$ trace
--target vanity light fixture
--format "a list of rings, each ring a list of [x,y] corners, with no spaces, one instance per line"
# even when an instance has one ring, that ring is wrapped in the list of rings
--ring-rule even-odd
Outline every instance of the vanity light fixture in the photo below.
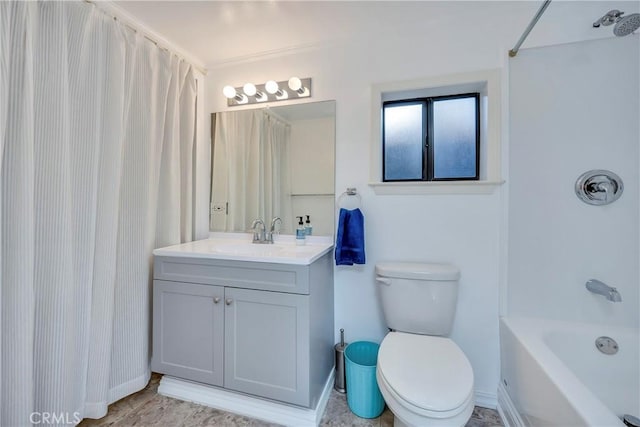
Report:
[[[293,77],[286,81],[279,81],[269,80],[265,84],[257,85],[249,82],[241,87],[225,86],[223,90],[223,94],[227,99],[228,106],[244,105],[270,101],[279,101],[289,99],[295,99],[311,97],[311,78],[303,78]]]
[[[248,96],[255,96],[257,92],[256,86],[254,84],[250,83],[246,83],[243,87],[243,89],[244,93]]]
[[[223,88],[223,93],[226,98],[231,102],[232,98],[234,101],[234,105],[240,105],[248,103],[248,99],[246,95],[238,93],[237,89],[232,86],[228,85]]]
[[[300,78],[296,77],[291,77],[288,81],[288,86],[292,91],[296,91],[300,97],[307,96],[309,96],[307,87],[303,86],[302,80]]]
[[[265,90],[270,94],[274,96],[275,96],[276,100],[283,100],[288,99],[288,94],[287,92],[280,89],[278,82],[274,81],[275,80],[270,80],[265,83]]]
[[[270,80],[265,83],[265,90],[270,94],[281,96],[282,96],[283,92],[279,89],[279,86],[277,82],[273,80]]]
[[[267,100],[268,99],[265,94],[265,93],[262,92],[257,90],[256,86],[252,83],[246,83],[243,87],[243,92],[249,97],[255,97],[256,102],[263,102]]]

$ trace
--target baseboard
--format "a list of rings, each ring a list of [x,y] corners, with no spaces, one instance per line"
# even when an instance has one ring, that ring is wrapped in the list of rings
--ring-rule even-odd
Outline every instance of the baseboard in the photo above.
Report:
[[[315,409],[308,409],[284,404],[253,397],[189,381],[163,375],[158,388],[158,393],[166,396],[196,403],[233,413],[287,426],[311,426],[315,427],[319,425],[327,405],[333,385],[335,370],[331,370],[331,374],[328,378],[318,403]]]
[[[477,390],[475,392],[475,406],[478,406],[491,409],[496,409],[497,405],[497,398],[496,394]]]
[[[507,391],[501,382],[498,387],[498,404],[497,409],[505,427],[526,427]]]

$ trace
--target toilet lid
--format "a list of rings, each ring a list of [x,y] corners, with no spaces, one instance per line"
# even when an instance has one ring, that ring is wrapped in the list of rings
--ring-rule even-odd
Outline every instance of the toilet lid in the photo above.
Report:
[[[409,403],[419,408],[434,411],[449,411],[463,405],[473,391],[473,371],[467,358],[458,346],[449,338],[394,332],[387,334],[380,346],[378,357],[378,368],[389,386],[394,390],[396,394]]]

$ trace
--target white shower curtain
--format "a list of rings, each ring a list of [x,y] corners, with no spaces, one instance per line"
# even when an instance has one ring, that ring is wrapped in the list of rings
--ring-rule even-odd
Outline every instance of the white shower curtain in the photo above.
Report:
[[[152,248],[192,240],[192,151],[195,135],[195,80],[190,66],[85,2],[1,2],[0,7],[0,318],[2,334],[0,342],[0,425],[29,425],[45,412],[74,420],[85,417],[98,418],[106,414],[108,404],[144,387],[149,377],[150,307]]]
[[[259,218],[268,221],[277,216],[282,219],[281,232],[291,232],[291,191],[289,158],[290,154],[290,126],[263,110],[262,109],[216,113],[213,146],[211,200],[214,205],[227,206],[227,213],[212,213],[210,222],[211,230],[243,232],[247,231],[254,219]]]

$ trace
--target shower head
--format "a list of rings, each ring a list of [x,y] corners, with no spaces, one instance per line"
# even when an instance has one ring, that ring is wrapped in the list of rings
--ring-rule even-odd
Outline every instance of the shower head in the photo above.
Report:
[[[614,35],[620,37],[631,34],[640,27],[640,13],[634,13],[627,16],[623,16],[624,12],[617,10],[611,10],[593,23],[593,27],[598,29],[601,25],[608,26],[615,24],[613,31]]]
[[[601,25],[608,26],[614,24],[621,16],[621,15],[625,13],[615,9],[608,12],[603,16],[597,20],[593,23],[593,27],[596,28],[600,27]]]
[[[631,34],[640,27],[640,13],[634,13],[627,16],[621,17],[618,19],[614,27],[613,32],[615,36],[622,37]]]

